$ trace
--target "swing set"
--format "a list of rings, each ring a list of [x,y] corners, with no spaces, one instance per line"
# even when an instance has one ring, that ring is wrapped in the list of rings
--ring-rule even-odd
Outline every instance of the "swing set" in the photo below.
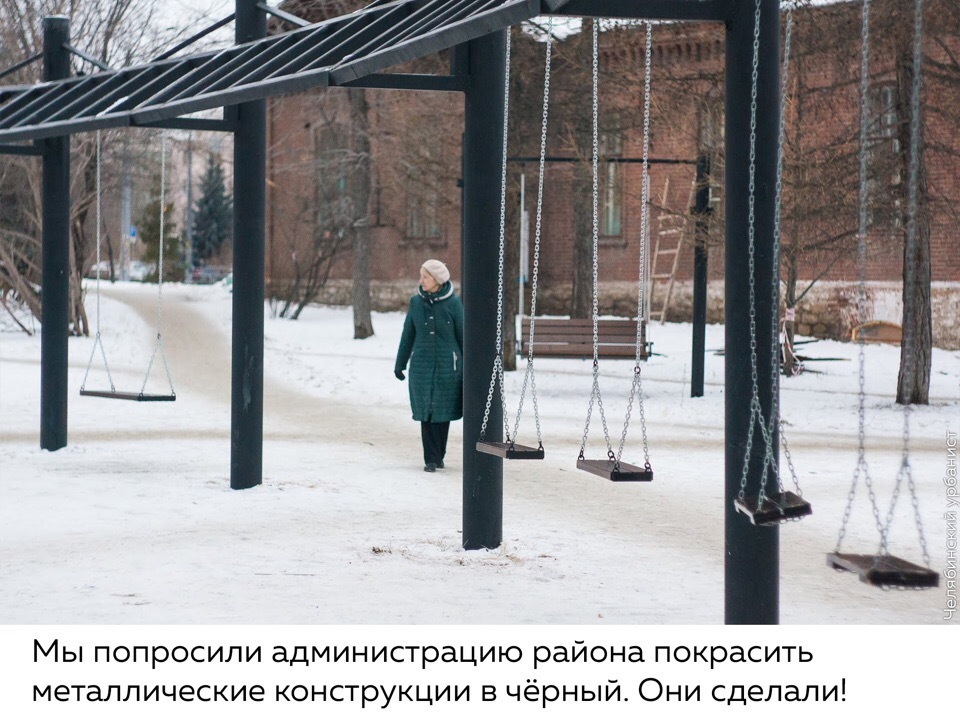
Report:
[[[772,406],[767,419],[761,407],[758,367],[756,285],[756,166],[758,78],[761,2],[756,0],[752,65],[749,154],[748,253],[751,394],[749,427],[746,439],[739,492],[734,500],[735,511],[760,528],[802,519],[812,513],[812,505],[804,499],[781,420],[779,393],[779,260],[785,103],[788,91],[793,9],[787,9],[782,67],[774,213],[772,282],[770,289],[772,333],[768,354]],[[938,573],[931,571],[909,459],[909,406],[905,406],[902,459],[885,524],[881,519],[865,456],[864,349],[859,339],[859,436],[858,461],[835,551],[827,555],[827,564],[835,569],[858,573],[862,581],[884,588],[926,588],[938,586]],[[653,477],[648,444],[641,371],[644,306],[645,250],[648,232],[648,166],[650,107],[651,22],[646,22],[640,260],[638,291],[636,361],[627,410],[619,444],[614,452],[600,390],[598,346],[598,27],[594,23],[592,60],[593,280],[593,383],[577,464],[577,468],[613,481],[651,481]],[[506,459],[541,459],[545,458],[534,374],[534,344],[543,201],[543,185],[548,118],[552,40],[552,18],[547,32],[531,301],[526,366],[513,430],[508,426],[504,382],[502,330],[507,148],[507,132],[503,136],[500,199],[498,296],[496,351],[477,450]],[[869,0],[864,0],[862,32],[859,253],[861,310],[865,307],[867,206],[867,112],[869,31]],[[877,555],[840,553],[860,476],[866,482],[881,543]],[[888,536],[903,480],[907,480],[926,568],[888,554]],[[916,13],[909,191],[909,233],[915,234],[922,0],[916,0]],[[634,402],[638,405],[644,460],[643,466],[630,465],[622,460]],[[517,444],[521,414],[528,385],[532,395],[538,447]],[[585,454],[594,404],[600,416],[607,450],[607,459],[586,459]],[[504,443],[484,440],[493,399],[498,386],[504,421]],[[748,477],[756,434],[763,443],[761,479],[758,493],[748,496]],[[506,73],[503,118],[506,129],[509,112],[510,40],[508,33],[506,45]],[[795,492],[785,489],[778,459],[778,443],[782,448]],[[910,351],[909,337],[905,336],[904,351]]]
[[[646,260],[645,248],[648,240],[648,164],[650,121],[650,68],[652,41],[652,25],[647,21],[644,96],[644,127],[642,176],[640,262],[635,343],[635,365],[630,396],[618,449],[613,450],[599,383],[599,318],[598,295],[599,199],[598,165],[599,149],[598,107],[599,41],[597,23],[593,25],[592,50],[592,200],[593,286],[592,336],[593,384],[581,446],[577,459],[577,468],[615,482],[652,480],[642,389],[641,366],[645,353],[643,332]],[[513,431],[508,423],[503,364],[503,307],[507,160],[508,140],[507,131],[503,133],[501,165],[497,322],[494,360],[482,423],[476,450],[508,460],[539,460],[545,457],[537,398],[534,359],[536,313],[543,203],[543,185],[545,172],[553,34],[552,17],[547,28],[537,197],[530,313],[526,365]],[[633,407],[637,401],[642,431],[644,466],[640,467],[623,462],[622,457]],[[585,459],[585,452],[594,402],[600,414],[607,451],[607,459]],[[520,422],[528,385],[533,406],[537,436],[537,448],[517,443]],[[504,425],[504,442],[485,440],[492,402],[498,387]],[[509,32],[506,39],[505,86],[503,113],[504,128],[508,127],[511,46]]]
[[[267,98],[313,88],[354,86],[463,93],[464,98],[463,249],[465,316],[472,329],[466,340],[464,426],[477,441],[476,450],[464,452],[462,541],[465,549],[494,548],[502,543],[502,465],[487,458],[544,459],[531,338],[516,422],[510,428],[504,411],[504,443],[484,441],[498,381],[501,407],[506,408],[502,360],[504,170],[499,189],[488,178],[496,175],[496,155],[509,105],[502,95],[504,30],[539,14],[627,18],[647,21],[649,59],[650,20],[697,20],[723,24],[725,35],[726,260],[725,279],[728,366],[750,366],[755,382],[728,372],[725,383],[726,472],[725,617],[728,622],[775,623],[778,619],[777,524],[810,513],[798,487],[785,491],[777,463],[780,442],[795,476],[780,422],[779,400],[766,398],[766,344],[778,328],[764,319],[767,306],[753,297],[770,267],[753,260],[773,247],[764,223],[770,216],[771,192],[755,196],[756,182],[768,182],[775,151],[769,133],[756,134],[756,123],[778,110],[774,101],[779,7],[777,0],[619,2],[614,0],[429,0],[376,0],[358,11],[267,36],[266,15],[278,12],[255,0],[236,0],[237,43],[231,47],[71,78],[68,19],[47,17],[44,24],[44,83],[0,89],[0,153],[43,155],[44,258],[40,446],[53,452],[67,445],[67,351],[65,338],[69,280],[69,136],[74,133],[135,125],[230,132],[234,135],[236,232],[234,264],[244,290],[234,294],[232,365],[231,488],[246,489],[262,482],[263,390],[261,373],[238,370],[263,367],[263,266],[265,223],[264,159]],[[649,481],[653,474],[647,445],[642,379],[638,360],[619,446],[612,443],[600,391],[594,292],[593,384],[577,468],[614,481]],[[913,568],[902,573],[902,562],[888,553],[889,530],[901,483],[905,481],[917,507],[908,454],[908,421],[905,416],[904,454],[886,523],[873,503],[882,545],[876,555],[830,554],[827,562],[880,586],[932,586],[936,577]],[[493,297],[495,272],[486,241],[498,189],[501,203],[499,296],[495,358],[489,358],[494,321],[479,298]],[[384,70],[453,47],[450,73],[423,75]],[[643,459],[635,465],[622,461],[634,401],[643,433]],[[141,401],[172,401],[173,382],[167,395],[117,391],[108,370],[109,390],[82,389],[82,395]],[[607,458],[587,459],[586,444],[595,403],[603,424]],[[594,34],[594,284],[597,288],[597,49]],[[537,430],[536,445],[518,442],[519,422],[528,388],[533,401]],[[162,263],[161,259],[156,341],[147,376],[158,354],[166,368],[162,339]],[[862,475],[873,495],[862,445],[850,499]],[[237,108],[219,119],[200,120],[187,114],[220,108]],[[99,352],[105,367],[107,354],[99,332],[99,283],[97,333],[90,361]],[[644,274],[641,263],[637,324],[642,327]],[[645,79],[645,154],[648,140],[649,74]],[[544,157],[547,97],[545,88],[541,151]],[[504,118],[489,114],[504,101]],[[488,362],[494,365],[490,385],[485,384]],[[750,303],[745,299],[749,258]],[[911,160],[911,182],[916,182],[916,160]],[[646,241],[648,219],[644,217],[641,240]],[[539,255],[540,206],[535,261]],[[864,427],[861,379],[861,435]]]
[[[909,454],[911,405],[904,405],[901,462],[897,474],[886,518],[882,522],[866,456],[865,441],[866,430],[864,337],[858,338],[859,376],[858,403],[858,457],[835,550],[827,555],[827,565],[839,571],[857,573],[861,582],[887,589],[927,589],[939,586],[939,574],[931,569]],[[866,307],[866,241],[868,225],[868,178],[867,174],[869,62],[869,43],[870,35],[869,0],[863,0],[861,23],[861,45],[858,256],[860,318],[864,319]],[[920,88],[922,53],[922,0],[914,0],[913,72],[908,180],[907,253],[915,252],[917,208],[919,131],[920,123]],[[876,554],[854,554],[841,552],[855,498],[858,482],[862,478],[866,487],[880,540]],[[890,555],[888,544],[896,508],[904,479],[908,485],[924,566]],[[914,345],[912,326],[904,327],[902,353],[912,352]],[[913,263],[909,257],[905,261],[908,275],[904,281],[910,282]]]
[[[101,130],[96,132],[96,228],[97,247],[96,254],[96,328],[95,339],[80,390],[82,396],[143,402],[169,402],[177,400],[162,341],[163,307],[163,282],[165,223],[166,145],[166,137],[161,137],[161,162],[158,269],[158,288],[156,338],[140,391],[120,391],[116,389],[110,369],[101,333],[101,295],[100,291],[102,230],[102,184],[101,180],[102,148]],[[159,354],[169,386],[169,393],[147,393],[146,389],[154,363]],[[110,389],[87,389],[86,384],[99,347]]]

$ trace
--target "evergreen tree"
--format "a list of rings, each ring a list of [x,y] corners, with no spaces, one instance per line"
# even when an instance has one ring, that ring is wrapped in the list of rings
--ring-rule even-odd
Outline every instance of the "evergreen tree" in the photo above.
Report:
[[[232,198],[227,195],[224,178],[219,156],[211,155],[208,160],[207,167],[200,183],[200,196],[196,204],[193,226],[193,261],[196,266],[208,258],[220,248],[223,243],[232,233]]]
[[[136,225],[138,237],[144,244],[145,248],[143,256],[144,261],[155,267],[147,276],[147,282],[157,282],[159,273],[160,219],[160,175],[155,175],[151,187],[152,201],[145,206]],[[176,224],[172,221],[174,206],[172,202],[167,202],[164,214],[164,256],[163,277],[164,281],[182,281],[184,274],[181,253],[182,238],[177,234]]]

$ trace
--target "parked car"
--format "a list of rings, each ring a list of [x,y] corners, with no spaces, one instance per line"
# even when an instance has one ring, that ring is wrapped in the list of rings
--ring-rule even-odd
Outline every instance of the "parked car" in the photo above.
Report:
[[[96,279],[98,276],[98,268],[99,270],[99,275],[100,279],[110,280],[110,262],[105,260],[97,264],[92,265],[88,271],[86,277],[90,279]]]
[[[230,272],[224,268],[204,265],[193,269],[191,277],[194,284],[212,284],[221,280]]]
[[[128,279],[132,281],[144,281],[148,275],[155,271],[155,266],[151,263],[146,263],[139,261],[130,261],[128,268]]]

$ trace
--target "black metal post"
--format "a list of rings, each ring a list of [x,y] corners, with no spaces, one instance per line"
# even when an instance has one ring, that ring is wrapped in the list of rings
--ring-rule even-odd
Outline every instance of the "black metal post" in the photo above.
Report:
[[[465,96],[463,241],[462,246],[462,293],[465,315],[464,348],[463,547],[467,549],[497,548],[502,540],[502,459],[475,451],[475,444],[479,436],[495,353],[497,300],[498,252],[497,224],[490,219],[499,216],[501,152],[504,129],[502,120],[505,66],[505,34],[501,30],[465,44],[469,67]],[[502,414],[498,402],[493,402],[485,439],[492,441],[502,441]]]
[[[779,531],[777,527],[755,527],[742,515],[737,515],[732,504],[739,492],[749,423],[752,392],[750,349],[748,221],[751,88],[754,28],[754,0],[741,0],[726,29],[726,125],[725,206],[726,228],[725,267],[725,429],[725,520],[726,524],[725,617],[726,624],[774,624],[779,622]],[[755,295],[759,401],[765,420],[770,416],[773,392],[778,390],[776,374],[772,378],[768,352],[773,340],[771,289],[773,266],[772,252],[779,111],[779,0],[762,0],[756,117],[755,210]],[[747,496],[757,496],[764,453],[763,442],[756,428],[746,487]]]
[[[54,451],[67,445],[68,389],[68,348],[70,285],[69,253],[70,247],[70,139],[68,135],[43,140],[42,171],[42,232],[41,417],[40,444],[42,449]],[[65,47],[70,39],[69,19],[61,16],[43,18],[43,77],[46,82],[70,77],[70,56]]]
[[[702,397],[704,393],[705,333],[707,298],[707,289],[708,249],[706,244],[708,228],[709,204],[710,191],[708,181],[710,170],[710,161],[708,156],[700,155],[697,160],[696,173],[696,193],[693,211],[695,222],[693,283],[693,321],[692,346],[691,398]]]
[[[262,483],[264,300],[265,237],[266,101],[259,100],[242,104],[231,109],[235,116],[234,153],[233,307],[232,364],[231,489],[245,489]],[[236,0],[236,42],[240,44],[266,36],[266,19],[256,0]]]

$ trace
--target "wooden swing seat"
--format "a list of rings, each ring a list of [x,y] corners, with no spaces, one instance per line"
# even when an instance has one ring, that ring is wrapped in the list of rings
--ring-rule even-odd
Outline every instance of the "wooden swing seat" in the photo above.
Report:
[[[756,497],[752,498],[736,499],[734,503],[737,512],[742,513],[748,517],[751,523],[757,526],[769,526],[778,524],[788,521],[796,521],[805,516],[812,514],[812,508],[809,502],[793,492],[786,491],[767,494],[761,504]]]
[[[148,394],[136,392],[126,392],[112,391],[92,390],[80,389],[80,396],[100,397],[110,399],[126,400],[144,402],[171,402],[176,400],[176,394]]]
[[[883,588],[904,588],[922,589],[939,587],[939,574],[932,570],[891,555],[866,555],[839,553],[827,553],[827,565],[837,570],[857,573],[862,582]]]
[[[653,477],[652,469],[636,466],[621,462],[618,464],[613,460],[608,459],[598,460],[577,459],[577,468],[615,482],[625,482],[652,481]]]
[[[477,442],[476,447],[477,451],[489,454],[510,460],[541,460],[545,458],[545,453],[542,447],[535,448],[514,443],[496,442],[488,442]]]

